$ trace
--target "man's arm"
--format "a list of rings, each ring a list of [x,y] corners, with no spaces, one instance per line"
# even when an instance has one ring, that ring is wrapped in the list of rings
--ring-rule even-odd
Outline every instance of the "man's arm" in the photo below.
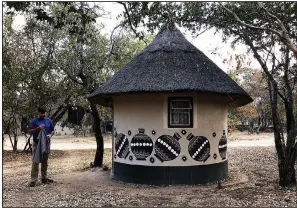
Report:
[[[38,132],[45,127],[43,125],[36,127],[36,125],[34,121],[35,120],[32,120],[29,125],[29,131],[28,131],[30,135],[31,135]]]
[[[51,138],[54,134],[54,126],[52,121],[50,120],[51,121],[50,128],[51,133],[50,134]]]
[[[39,126],[33,129],[31,129],[28,131],[30,135],[31,135],[38,132],[45,127],[42,125],[40,126]]]

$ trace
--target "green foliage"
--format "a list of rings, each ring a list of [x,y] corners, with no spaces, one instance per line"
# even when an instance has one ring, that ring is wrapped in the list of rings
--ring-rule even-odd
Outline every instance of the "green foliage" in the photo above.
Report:
[[[75,2],[19,2],[6,2],[5,4],[10,10],[5,13],[13,15],[18,12],[26,13],[30,13],[35,15],[35,19],[42,22],[47,22],[55,28],[60,29],[64,27],[71,27],[70,31],[74,34],[78,32],[78,26],[76,21],[68,22],[67,21],[69,15],[76,16],[82,12],[81,8],[77,7]],[[96,15],[90,15],[86,17],[86,21],[95,22]],[[57,10],[53,10],[53,6],[55,9]]]
[[[296,30],[297,24],[295,15],[296,15],[297,2],[223,2],[165,2],[128,2],[126,5],[128,11],[123,14],[125,18],[125,22],[130,22],[134,27],[145,26],[151,31],[161,27],[164,23],[168,22],[169,16],[177,24],[182,27],[184,27],[197,34],[202,29],[213,27],[218,31],[223,32],[223,40],[236,36],[235,42],[243,40],[237,37],[244,32],[252,36],[254,41],[259,41],[267,47],[273,45],[276,40],[273,38],[271,30],[280,30],[280,25],[272,17],[268,15],[263,8],[271,12],[283,22],[287,29],[292,41],[296,41]],[[253,25],[255,27],[261,27],[270,28],[267,30],[259,30],[241,26],[232,14],[228,13],[224,7],[225,7],[236,13],[239,18],[247,24]]]
[[[94,23],[94,18],[100,16],[101,9],[96,7],[88,11],[88,15],[82,16],[82,9],[74,2],[59,2],[55,3],[51,2],[36,3],[32,2],[17,2],[6,5],[10,7],[4,15],[3,40],[3,124],[8,134],[12,126],[17,128],[13,131],[20,134],[20,121],[22,117],[30,119],[36,115],[36,108],[39,106],[45,106],[48,110],[48,116],[50,117],[61,107],[67,109],[68,106],[82,106],[90,113],[89,104],[86,99],[87,95],[94,89],[102,84],[129,61],[145,46],[143,42],[135,40],[127,33],[110,38],[102,32],[98,25]],[[87,79],[87,87],[78,83],[83,81],[79,76],[81,64],[77,53],[79,29],[78,25],[82,20],[87,22],[84,35],[82,40],[84,61],[83,68],[83,74]],[[15,16],[20,10],[26,19],[26,26],[21,30],[13,30],[12,25]],[[111,109],[104,109],[100,109],[103,119],[111,119]],[[51,21],[44,20],[38,15],[36,16],[37,9],[44,11]],[[61,116],[64,121],[68,116]],[[88,119],[87,123],[92,120]]]
[[[246,91],[254,100],[254,102],[250,104],[240,108],[235,108],[229,109],[228,120],[230,126],[233,126],[243,124],[247,124],[251,122],[257,123],[263,130],[271,124],[271,118],[270,103],[269,96],[267,88],[267,81],[261,72],[257,70],[249,68],[243,67],[239,67],[237,66],[234,70],[230,69],[227,74],[234,80],[242,87],[246,90]]]

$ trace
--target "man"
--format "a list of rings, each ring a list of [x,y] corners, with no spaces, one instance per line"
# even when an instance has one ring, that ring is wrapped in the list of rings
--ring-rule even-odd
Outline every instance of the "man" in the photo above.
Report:
[[[44,129],[46,133],[47,137],[49,137],[49,139],[53,136],[54,132],[54,126],[52,120],[48,118],[45,116],[46,110],[43,108],[38,108],[38,112],[39,116],[31,120],[29,126],[29,133],[34,136],[33,137],[33,158],[35,154],[38,142],[38,135],[40,131],[40,130]],[[41,171],[42,183],[53,183],[52,179],[47,178],[48,157],[49,154],[47,153],[43,155],[41,165]],[[38,179],[39,165],[39,163],[35,163],[34,160],[32,160],[31,178],[30,187],[34,187],[35,186]]]

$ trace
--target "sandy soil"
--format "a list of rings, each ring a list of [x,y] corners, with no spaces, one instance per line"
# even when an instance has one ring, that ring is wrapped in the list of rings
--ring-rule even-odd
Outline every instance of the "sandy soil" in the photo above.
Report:
[[[5,150],[3,156],[3,206],[27,207],[30,206],[89,206],[97,207],[106,206],[165,206],[175,207],[180,206],[287,206],[296,207],[297,202],[296,187],[292,187],[287,189],[280,189],[277,184],[277,166],[275,150],[273,146],[261,146],[263,140],[268,139],[271,145],[272,138],[262,138],[270,135],[260,135],[255,139],[250,139],[249,135],[243,135],[238,139],[233,139],[228,145],[235,144],[228,149],[229,161],[229,180],[223,183],[223,189],[217,189],[217,185],[189,186],[154,186],[124,183],[119,181],[112,180],[110,176],[110,170],[106,171],[99,169],[89,169],[89,163],[93,160],[95,149],[79,150],[53,150],[50,157],[50,161],[49,174],[56,182],[50,185],[43,185],[39,183],[37,187],[32,188],[28,187],[30,173],[31,155],[21,152],[14,154],[10,151]],[[111,166],[111,149],[105,149],[104,163],[110,168]],[[88,143],[89,139],[84,138],[75,143],[70,143],[71,145],[82,144]],[[260,146],[242,146],[242,140],[247,144],[258,143]],[[57,143],[64,144],[62,137]],[[68,137],[66,140],[71,141]]]
[[[229,138],[228,147],[254,147],[261,146],[265,147],[274,146],[274,142],[273,133],[262,133],[259,135],[256,134],[250,135],[246,132],[234,132]],[[65,150],[86,149],[96,149],[96,144],[95,137],[88,136],[86,137],[80,137],[69,135],[65,135],[61,136],[53,136],[51,143],[51,149],[56,150]],[[106,135],[104,138],[104,148],[112,148],[112,140],[111,135]],[[9,139],[6,134],[3,146],[3,150],[13,150]],[[26,140],[24,136],[20,136],[18,142],[18,149],[23,150],[26,144]]]
[[[253,134],[252,135],[247,133],[248,132],[234,132],[230,137],[229,135],[228,147],[264,147],[275,146],[274,141],[274,137],[273,133],[269,133]]]
[[[61,136],[53,136],[51,142],[51,149],[56,150],[73,150],[78,149],[76,150],[83,149],[96,149],[96,144],[95,137],[87,136],[88,137],[84,137],[78,136],[80,137],[69,135],[65,135]],[[104,135],[104,148],[112,148],[112,143],[111,141],[112,139],[110,135],[106,135],[105,137]],[[18,150],[23,150],[26,144],[26,139],[24,136],[20,136],[18,140]],[[5,139],[3,145],[3,149],[6,150],[12,150],[12,147],[8,136],[6,135],[5,134]]]

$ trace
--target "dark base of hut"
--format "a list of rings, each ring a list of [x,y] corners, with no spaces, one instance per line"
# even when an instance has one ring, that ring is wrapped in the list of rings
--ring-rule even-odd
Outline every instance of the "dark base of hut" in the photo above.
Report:
[[[113,169],[113,179],[120,180],[125,182],[146,184],[157,185],[189,184],[187,185],[201,184],[214,183],[221,180],[227,179],[228,175],[228,161],[223,161],[225,162],[215,164],[194,166],[169,166],[165,167],[159,166],[153,166],[131,165],[122,163],[114,162]]]

